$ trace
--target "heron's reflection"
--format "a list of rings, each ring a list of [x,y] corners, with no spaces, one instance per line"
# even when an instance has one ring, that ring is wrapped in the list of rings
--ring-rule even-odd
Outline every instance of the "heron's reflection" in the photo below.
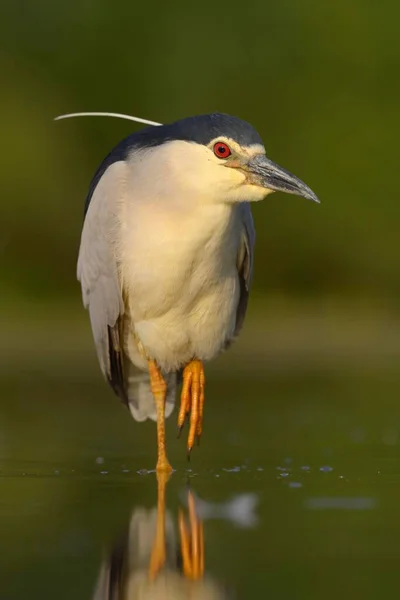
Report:
[[[176,522],[166,507],[166,487],[169,475],[158,474],[158,488],[157,507],[150,510],[139,508],[134,510],[124,539],[115,545],[109,557],[102,565],[93,600],[182,600],[188,598],[195,600],[227,600],[234,597],[230,591],[205,574],[205,553],[203,523],[198,514],[193,493],[189,490],[187,494],[187,510],[180,509]]]

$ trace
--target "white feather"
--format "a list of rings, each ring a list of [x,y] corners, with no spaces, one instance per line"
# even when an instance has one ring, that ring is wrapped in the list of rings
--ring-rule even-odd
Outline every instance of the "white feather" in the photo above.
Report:
[[[86,116],[103,116],[114,117],[133,121],[154,126],[159,126],[163,124],[149,120],[133,116],[118,113],[106,112],[79,112],[77,113],[71,113],[57,116],[53,120],[59,120],[73,117]]]

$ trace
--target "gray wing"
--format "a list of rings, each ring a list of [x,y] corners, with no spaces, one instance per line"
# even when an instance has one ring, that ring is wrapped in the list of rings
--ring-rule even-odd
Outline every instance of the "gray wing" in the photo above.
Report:
[[[77,268],[77,277],[81,284],[83,303],[88,310],[97,354],[102,372],[118,396],[127,403],[123,377],[123,361],[121,344],[122,336],[121,325],[124,306],[118,272],[118,267],[115,255],[115,244],[118,238],[119,225],[115,212],[116,205],[123,195],[123,184],[126,179],[126,162],[118,161],[109,166],[100,179],[94,191],[86,213],[81,239]]]
[[[242,235],[237,260],[237,266],[240,285],[240,294],[236,317],[236,325],[234,335],[237,337],[243,325],[246,313],[253,272],[253,262],[255,239],[255,229],[251,209],[249,203],[243,203],[238,206],[242,228]]]
[[[119,203],[123,202],[127,177],[127,162],[119,160],[108,166],[96,181],[89,200],[82,232],[77,269],[77,276],[82,288],[83,305],[88,309],[97,354],[101,369],[115,393],[130,409],[132,415],[138,422],[149,418],[156,421],[157,416],[148,373],[141,370],[131,362],[124,351],[124,325],[130,321],[124,318],[124,306],[123,295],[115,249],[119,239],[120,224],[116,214],[116,209]],[[166,417],[170,415],[174,407],[178,374],[170,373],[164,375],[168,387],[166,403]]]

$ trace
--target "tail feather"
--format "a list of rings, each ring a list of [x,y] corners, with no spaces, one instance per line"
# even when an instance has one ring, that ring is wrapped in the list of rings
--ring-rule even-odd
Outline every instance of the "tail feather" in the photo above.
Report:
[[[157,422],[157,414],[153,395],[151,390],[149,373],[141,370],[135,366],[129,361],[126,366],[125,379],[126,391],[128,399],[128,405],[132,415],[136,421],[145,421],[147,418]],[[167,392],[165,412],[166,418],[170,416],[174,408],[179,373],[171,373],[163,375],[167,383]]]

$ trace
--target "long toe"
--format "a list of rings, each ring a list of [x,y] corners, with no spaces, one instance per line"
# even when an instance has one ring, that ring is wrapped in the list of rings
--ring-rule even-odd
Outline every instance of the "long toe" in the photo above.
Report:
[[[178,419],[178,428],[180,433],[184,424],[186,417],[190,411],[189,424],[189,431],[187,445],[187,451],[189,456],[197,436],[198,441],[203,431],[203,425],[205,377],[203,363],[198,360],[192,360],[185,368],[183,374],[183,382],[181,396],[181,404]]]

